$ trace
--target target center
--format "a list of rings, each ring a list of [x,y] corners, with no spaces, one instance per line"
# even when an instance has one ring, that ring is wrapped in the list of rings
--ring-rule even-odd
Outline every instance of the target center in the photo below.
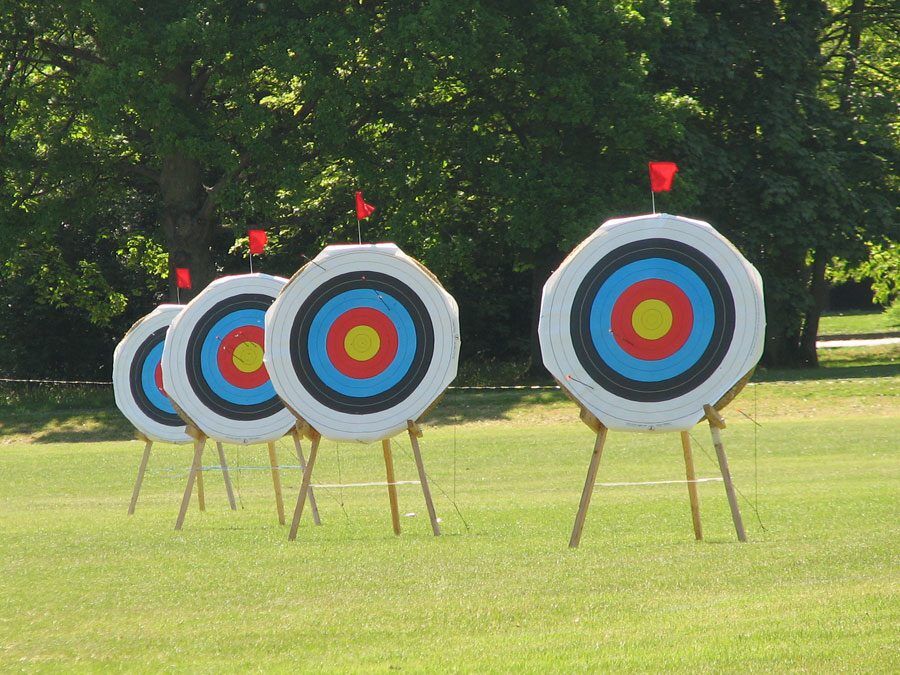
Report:
[[[665,336],[671,328],[673,323],[673,317],[672,312],[668,304],[661,300],[655,299],[648,299],[639,303],[632,314],[632,326],[636,334],[647,340],[656,340]]]
[[[235,367],[240,371],[246,373],[256,372],[263,365],[263,347],[256,342],[248,341],[244,341],[237,345],[232,354],[232,360]]]
[[[350,329],[347,333],[344,339],[344,348],[348,356],[357,361],[367,361],[373,358],[378,352],[381,345],[381,341],[378,333],[373,327],[365,325],[359,325]]]

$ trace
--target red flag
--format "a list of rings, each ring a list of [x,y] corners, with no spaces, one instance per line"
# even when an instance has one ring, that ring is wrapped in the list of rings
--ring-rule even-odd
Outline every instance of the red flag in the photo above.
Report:
[[[192,287],[191,281],[190,270],[187,268],[176,268],[176,284],[178,288],[189,289]]]
[[[248,232],[250,253],[258,255],[263,253],[267,242],[267,235],[265,230],[257,229],[250,229]]]
[[[367,218],[376,210],[374,206],[369,204],[364,201],[362,191],[356,191],[356,209],[357,219],[360,220]]]
[[[679,169],[674,162],[648,162],[651,187],[652,192],[659,192],[670,191],[672,187],[675,175]]]

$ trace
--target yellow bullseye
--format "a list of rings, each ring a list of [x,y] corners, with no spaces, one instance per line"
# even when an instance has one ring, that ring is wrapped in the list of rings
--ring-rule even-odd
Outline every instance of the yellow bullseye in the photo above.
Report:
[[[348,331],[344,340],[344,347],[347,354],[353,359],[357,361],[366,361],[372,358],[378,353],[380,346],[380,338],[376,330],[370,326],[364,325],[358,325]]]
[[[263,347],[256,342],[246,341],[237,345],[232,354],[232,360],[234,365],[239,371],[247,373],[254,372],[262,366],[263,362]]]
[[[636,334],[642,338],[649,340],[660,339],[668,333],[673,323],[672,309],[665,302],[655,299],[648,299],[638,304],[632,315],[632,326]]]

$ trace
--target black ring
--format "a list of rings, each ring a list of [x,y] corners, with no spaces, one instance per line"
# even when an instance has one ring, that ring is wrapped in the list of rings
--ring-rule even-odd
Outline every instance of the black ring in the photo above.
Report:
[[[274,301],[273,297],[263,294],[241,294],[224,299],[213,306],[198,320],[188,340],[185,356],[185,367],[188,383],[203,405],[216,414],[236,421],[252,421],[265,418],[282,411],[285,407],[277,395],[259,403],[250,405],[235,404],[221,397],[211,389],[202,374],[201,357],[203,344],[209,332],[218,321],[230,313],[246,309],[256,309],[265,312]]]
[[[168,326],[164,326],[151,333],[143,342],[136,351],[129,369],[129,384],[132,396],[139,409],[151,420],[165,426],[178,427],[184,425],[184,421],[177,414],[162,410],[152,403],[147,396],[142,385],[142,371],[146,360],[152,350],[165,340]]]
[[[579,361],[589,375],[599,386],[613,394],[629,400],[641,402],[658,402],[673,399],[688,393],[708,379],[722,362],[731,344],[735,328],[735,309],[733,295],[727,281],[718,266],[708,257],[696,249],[681,242],[662,238],[655,238],[636,241],[622,246],[607,254],[590,269],[576,291],[570,314],[570,328],[574,350]],[[695,272],[709,291],[714,309],[714,327],[709,343],[701,356],[685,371],[674,377],[654,382],[644,382],[625,377],[605,362],[598,352],[591,337],[590,322],[591,308],[599,288],[616,271],[628,264],[647,258],[665,258],[681,264]]]
[[[434,330],[430,315],[420,297],[408,286],[390,275],[369,271],[360,271],[340,275],[324,282],[310,295],[297,312],[291,330],[289,347],[292,364],[300,382],[313,398],[329,408],[338,412],[362,415],[381,412],[397,405],[412,394],[424,378],[431,364],[434,350]],[[309,332],[313,321],[326,302],[341,293],[355,289],[370,289],[387,293],[403,305],[411,317],[416,333],[416,349],[409,370],[396,385],[376,395],[356,398],[338,392],[324,383],[316,373],[310,361],[308,352]]]

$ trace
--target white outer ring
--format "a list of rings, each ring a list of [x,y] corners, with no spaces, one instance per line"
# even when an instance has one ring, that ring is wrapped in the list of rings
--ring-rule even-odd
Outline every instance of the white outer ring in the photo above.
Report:
[[[160,329],[169,326],[173,320],[182,311],[183,305],[162,304],[133,325],[116,347],[113,357],[113,388],[117,406],[138,432],[153,441],[179,444],[192,442],[192,438],[186,434],[186,425],[176,426],[164,425],[148,417],[138,405],[132,393],[130,383],[130,372],[132,363],[139,348],[150,335]]]
[[[759,273],[732,244],[707,223],[678,216],[656,214],[607,221],[573,251],[553,274],[544,286],[538,332],[544,365],[576,399],[610,429],[647,431],[688,430],[704,417],[703,404],[714,404],[754,367],[762,355],[765,333],[765,318],[762,283]],[[604,389],[587,374],[575,353],[570,332],[570,313],[576,291],[587,273],[604,256],[626,244],[639,240],[659,237],[680,241],[702,252],[718,266],[730,288],[735,301],[735,327],[732,342],[720,365],[710,377],[690,392],[669,400],[643,403],[620,397]]]
[[[288,433],[296,420],[289,410],[283,409],[272,415],[258,420],[248,421],[236,421],[218,414],[207,407],[196,394],[187,379],[188,343],[193,330],[201,318],[216,304],[232,296],[247,294],[260,294],[275,298],[287,280],[281,277],[257,273],[223,277],[214,281],[191,301],[172,323],[164,347],[162,362],[164,388],[178,407],[205,434],[216,441],[238,444],[249,444],[274,441]]]
[[[333,245],[326,248],[309,264],[299,271],[284,288],[266,315],[266,347],[264,359],[277,392],[287,405],[326,438],[367,442],[388,438],[406,429],[408,420],[417,420],[443,392],[456,376],[460,344],[458,310],[455,300],[421,265],[401,251],[394,243],[356,245]],[[295,371],[291,361],[289,345],[291,331],[301,306],[324,283],[337,276],[358,271],[380,272],[403,282],[419,295],[433,322],[435,344],[431,362],[421,383],[406,399],[389,409],[377,413],[357,414],[338,412],[316,400],[307,390]]]

